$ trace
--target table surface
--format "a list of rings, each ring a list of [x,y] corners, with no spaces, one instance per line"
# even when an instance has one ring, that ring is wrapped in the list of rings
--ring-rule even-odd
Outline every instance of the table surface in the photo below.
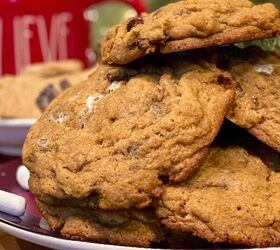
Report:
[[[50,250],[52,249],[48,248],[36,245],[17,238],[0,231],[0,250]],[[17,158],[0,155],[0,165],[7,162],[17,159]],[[0,190],[1,188],[1,183],[0,185]]]
[[[52,250],[49,248],[43,247],[21,240],[9,235],[4,233],[0,231],[0,250]]]

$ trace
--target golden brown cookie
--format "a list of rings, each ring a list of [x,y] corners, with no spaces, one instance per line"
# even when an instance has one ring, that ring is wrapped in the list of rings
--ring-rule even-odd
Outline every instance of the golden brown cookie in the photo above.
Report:
[[[236,1],[228,0],[185,0],[167,5],[152,13],[146,14],[126,20],[115,26],[109,31],[102,46],[102,58],[103,62],[111,64],[115,63],[121,65],[129,63],[147,54],[157,52],[164,53],[216,46],[251,40],[261,39],[274,36],[280,34],[280,17],[278,9],[270,3],[259,5],[255,5],[248,0],[240,0]]]
[[[271,170],[258,158],[247,153],[247,151],[239,147],[232,147],[227,149],[215,148],[211,148],[207,157],[196,174],[183,184],[165,188],[162,198],[158,205],[157,214],[163,223],[170,228],[185,232],[190,232],[211,242],[225,242],[244,245],[261,247],[276,246],[280,245],[280,205],[279,201],[280,195],[279,189],[280,183],[280,174]]]
[[[68,90],[54,101],[36,124],[32,128],[25,143],[23,151],[23,159],[25,164],[31,172],[30,186],[33,193],[42,200],[52,204],[57,202],[52,197],[64,200],[74,199],[77,204],[85,201],[93,206],[103,209],[116,209],[143,208],[149,206],[154,198],[159,196],[162,184],[167,182],[176,182],[186,179],[198,167],[199,163],[206,153],[209,145],[214,139],[234,98],[234,84],[229,74],[217,69],[214,65],[203,62],[195,63],[182,60],[172,61],[168,59],[167,62],[143,63],[126,68],[100,65],[87,81]]]
[[[50,102],[66,89],[87,79],[90,71],[82,71],[80,62],[70,61],[68,62],[62,62],[39,64],[27,67],[25,71],[20,76],[6,76],[0,80],[0,119],[15,118],[39,118]]]
[[[89,210],[81,208],[69,207],[62,206],[58,207],[50,206],[37,200],[36,203],[42,214],[46,219],[52,229],[61,233],[61,235],[72,239],[81,240],[118,245],[140,247],[148,247],[153,243],[157,243],[163,241],[165,237],[166,229],[157,219],[152,210],[132,210],[124,211],[106,212],[99,210]]]
[[[228,115],[229,119],[241,127],[246,129],[260,140],[280,152],[280,59],[273,54],[264,52],[260,49],[256,48],[250,48],[245,50],[238,50],[230,51],[228,55],[232,57],[228,60],[228,69],[237,82],[236,97],[236,104]],[[225,49],[224,53],[227,53]]]
[[[276,172],[280,171],[280,153],[259,140],[251,134],[246,130],[240,127],[228,120],[225,121],[215,140],[212,145],[218,147],[225,148],[233,146],[240,147],[244,148],[249,154],[256,156],[262,160],[264,164]]]
[[[82,62],[76,60],[72,60],[68,59],[70,60],[60,61],[55,61],[44,63],[36,63],[29,66],[25,67],[21,73],[21,75],[37,76],[42,78],[46,78],[59,76],[61,75],[77,73],[83,70],[83,66]]]

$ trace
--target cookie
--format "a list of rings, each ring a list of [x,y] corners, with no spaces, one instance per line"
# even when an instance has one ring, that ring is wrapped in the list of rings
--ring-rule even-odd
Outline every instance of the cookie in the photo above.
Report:
[[[236,104],[227,116],[232,121],[241,127],[246,129],[260,140],[280,152],[280,59],[273,54],[268,52],[265,52],[260,49],[254,47],[244,50],[235,50],[227,53],[231,55],[235,54],[235,58],[231,57],[227,63],[229,72],[230,72],[238,83],[236,91]]]
[[[160,60],[152,64],[152,60],[125,68],[116,66],[100,65],[87,81],[67,90],[52,103],[38,122],[32,128],[24,145],[23,154],[24,163],[31,172],[30,186],[33,193],[42,200],[51,204],[56,203],[56,199],[67,200],[73,199],[78,203],[86,201],[97,208],[110,210],[136,208],[140,209],[149,206],[155,197],[160,195],[162,184],[181,181],[189,177],[198,167],[201,160],[207,152],[208,145],[213,141],[220,128],[226,114],[234,99],[234,83],[229,74],[217,69],[214,65],[203,62],[194,63],[183,60]]]
[[[59,207],[53,207],[37,200],[36,203],[43,216],[45,217],[51,228],[53,230],[60,232],[64,237],[76,240],[83,240],[101,243],[105,243],[117,245],[140,247],[148,247],[152,244],[161,242],[165,239],[166,229],[160,223],[155,216],[153,210],[137,210],[106,212],[99,210],[87,210],[82,208],[68,207],[63,206]]]
[[[226,148],[231,146],[235,146],[244,148],[250,155],[253,155],[261,159],[264,164],[274,171],[279,172],[280,170],[280,156],[279,152],[275,150],[259,140],[251,134],[246,130],[245,130],[228,120],[225,121],[219,133],[212,144],[217,147]]]
[[[48,105],[62,92],[66,89],[80,82],[87,79],[90,71],[82,71],[79,62],[71,61],[70,62],[39,64],[33,66],[29,66],[20,76],[7,76],[1,79],[0,80],[0,119],[17,118],[39,118]]]
[[[60,75],[71,74],[76,73],[82,71],[83,67],[83,66],[82,62],[76,60],[72,60],[68,59],[70,60],[60,61],[56,61],[45,63],[36,63],[29,66],[25,67],[21,73],[21,75],[37,76],[43,78],[55,77]]]
[[[167,5],[152,13],[146,14],[126,20],[111,28],[106,37],[102,45],[102,59],[104,63],[124,65],[131,62],[147,54],[158,52],[165,53],[195,49],[235,43],[244,41],[261,39],[274,36],[280,34],[280,17],[278,9],[270,3],[259,5],[255,5],[247,0],[231,1],[233,0],[185,0]]]
[[[250,155],[245,149],[238,147],[231,147],[226,149],[216,148],[211,148],[199,171],[183,184],[175,186],[170,186],[165,189],[156,211],[158,216],[165,225],[170,228],[185,232],[190,232],[211,242],[224,242],[243,245],[261,247],[278,246],[280,243],[280,211],[279,196],[280,174],[271,170],[257,157]]]

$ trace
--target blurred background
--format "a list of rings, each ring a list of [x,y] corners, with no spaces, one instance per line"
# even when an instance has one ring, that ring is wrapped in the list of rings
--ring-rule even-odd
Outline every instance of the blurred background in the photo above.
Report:
[[[111,26],[117,23],[123,19],[136,15],[135,11],[128,6],[124,4],[117,1],[113,1],[103,4],[99,4],[95,6],[91,9],[87,11],[86,15],[86,19],[93,22],[91,32],[91,36],[92,46],[96,52],[99,50],[100,42],[107,31]],[[149,12],[154,10],[168,3],[175,2],[175,0],[145,0],[147,7]],[[263,45],[267,49],[271,49],[275,47],[280,47],[279,41],[273,40],[267,40],[258,45]],[[259,3],[272,2],[280,8],[280,0],[253,0],[254,3]]]

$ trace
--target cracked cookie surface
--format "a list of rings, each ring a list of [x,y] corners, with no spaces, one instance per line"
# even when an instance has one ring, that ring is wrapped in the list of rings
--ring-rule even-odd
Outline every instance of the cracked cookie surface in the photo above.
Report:
[[[247,153],[247,151],[239,147],[231,147],[226,149],[216,148],[211,148],[208,155],[202,164],[201,168],[186,183],[177,186],[167,187],[164,192],[161,200],[157,209],[157,213],[162,222],[171,229],[188,232],[212,242],[225,242],[244,245],[261,247],[276,246],[280,244],[280,213],[279,194],[280,174],[271,170],[258,158]]]
[[[104,41],[102,47],[102,58],[103,62],[111,64],[127,64],[147,54],[155,52],[167,53],[214,46],[235,43],[244,41],[261,39],[278,35],[280,31],[280,15],[278,9],[273,5],[269,3],[261,5],[255,5],[247,0],[240,0],[236,1],[228,0],[185,0],[167,5],[152,13],[148,14],[145,13],[140,16],[126,20],[111,28]]]
[[[229,65],[228,69],[237,82],[236,95],[236,106],[228,113],[228,118],[241,127],[246,129],[260,140],[276,150],[280,153],[280,59],[268,52],[264,52],[260,49],[254,47],[244,50],[234,50],[228,54],[232,53],[236,54],[228,60]]]
[[[162,185],[168,182],[176,182],[186,179],[198,167],[201,160],[206,154],[208,146],[216,136],[227,112],[234,99],[234,83],[229,74],[217,69],[214,65],[203,62],[194,63],[182,60],[170,61],[136,65],[129,68],[100,65],[87,81],[66,91],[53,102],[38,122],[31,129],[23,148],[23,159],[31,174],[29,183],[32,191],[39,199],[50,204],[56,204],[60,200],[86,204],[90,208],[113,209],[143,208],[149,206],[154,198],[159,196]]]
[[[153,243],[160,242],[164,240],[166,229],[157,219],[153,211],[149,209],[145,210],[138,210],[107,212],[99,210],[89,210],[82,208],[73,207],[65,206],[58,207],[50,206],[37,200],[36,202],[38,207],[52,229],[59,232],[65,237],[77,240],[84,240],[88,241],[118,245],[140,247],[148,247]]]

